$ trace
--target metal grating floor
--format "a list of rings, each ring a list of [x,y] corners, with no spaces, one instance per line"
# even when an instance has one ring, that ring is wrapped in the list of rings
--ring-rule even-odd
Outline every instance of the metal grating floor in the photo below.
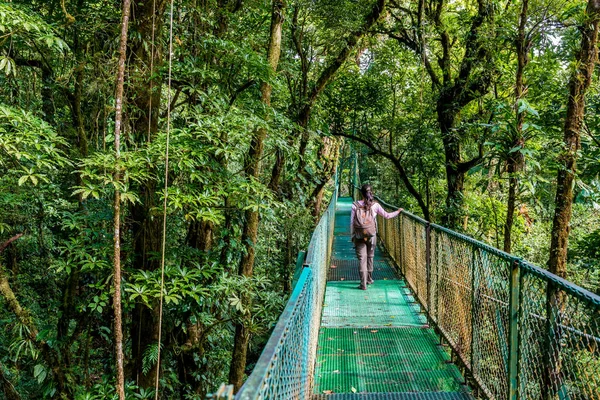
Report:
[[[472,400],[472,396],[467,393],[457,392],[446,392],[420,393],[411,392],[407,393],[372,393],[364,394],[360,393],[328,394],[315,394],[312,396],[312,400]]]
[[[331,265],[328,271],[327,280],[330,281],[359,281],[358,266],[358,260],[356,259],[344,259],[332,260]],[[390,268],[388,261],[380,260],[382,261],[374,261],[373,276],[375,281],[384,280],[394,280],[398,278],[393,268]]]
[[[399,279],[387,256],[378,248],[374,261],[374,283],[365,292],[358,289],[358,264],[349,234],[351,198],[339,198],[337,207],[335,233],[331,264],[335,267],[329,269],[321,326],[319,336],[314,381],[313,400],[372,399],[412,399],[416,400],[443,399],[453,400],[472,399],[456,366],[451,363],[447,354],[415,302],[403,280]]]
[[[419,313],[420,309],[419,305],[409,302],[399,280],[387,280],[377,281],[366,291],[358,290],[359,281],[336,281],[328,282],[325,297],[321,327],[379,327],[402,326],[425,326],[427,322],[423,315]]]

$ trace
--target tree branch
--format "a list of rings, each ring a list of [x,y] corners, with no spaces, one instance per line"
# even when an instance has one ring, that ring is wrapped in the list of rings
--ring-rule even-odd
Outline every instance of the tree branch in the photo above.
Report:
[[[229,102],[229,106],[232,106],[239,94],[240,94],[244,91],[249,88],[256,83],[256,81],[252,79],[251,79],[235,90],[235,91],[232,95]]]
[[[421,195],[411,183],[407,173],[402,164],[399,158],[394,156],[393,154],[387,153],[378,148],[371,142],[361,137],[346,133],[342,131],[333,132],[333,135],[340,136],[356,141],[363,144],[372,150],[374,154],[385,158],[392,162],[399,173],[400,177],[409,193],[413,196],[418,203],[426,220],[430,219],[429,210]]]
[[[0,253],[4,251],[11,243],[17,240],[23,236],[24,234],[25,233],[20,233],[12,237],[2,244],[0,244]]]

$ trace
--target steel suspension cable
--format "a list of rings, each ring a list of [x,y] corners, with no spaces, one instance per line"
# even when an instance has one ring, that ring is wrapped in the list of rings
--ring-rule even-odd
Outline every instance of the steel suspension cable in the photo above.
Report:
[[[158,396],[160,369],[161,351],[162,329],[163,304],[164,290],[165,253],[166,245],[166,230],[167,210],[169,167],[169,148],[171,117],[171,85],[172,69],[173,47],[173,16],[174,0],[171,0],[170,5],[169,45],[168,89],[167,112],[166,149],[165,147],[165,176],[163,211],[163,226],[161,256],[161,281],[160,288],[158,340],[157,359],[155,386],[155,400],[158,400]]]

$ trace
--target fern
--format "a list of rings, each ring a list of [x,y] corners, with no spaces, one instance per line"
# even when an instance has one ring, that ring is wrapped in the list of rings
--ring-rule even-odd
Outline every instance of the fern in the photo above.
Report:
[[[153,366],[157,364],[158,358],[158,343],[155,343],[148,346],[145,351],[142,361],[142,370],[144,374],[147,374]]]

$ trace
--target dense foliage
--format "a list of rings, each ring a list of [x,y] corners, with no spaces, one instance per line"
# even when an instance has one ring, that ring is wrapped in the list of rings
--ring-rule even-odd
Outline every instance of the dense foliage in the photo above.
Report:
[[[124,124],[120,160],[115,157],[115,77],[122,10],[120,0],[16,0],[0,4],[0,384],[7,399],[30,398],[101,399],[115,397],[112,294],[113,198],[116,188],[122,196],[121,247],[126,389],[127,398],[154,398],[154,378],[158,368],[162,399],[200,399],[223,383],[251,371],[290,293],[298,251],[306,248],[312,229],[331,191],[330,182],[338,161],[358,152],[363,181],[369,181],[384,199],[504,249],[507,225],[511,227],[510,251],[543,266],[548,262],[555,209],[556,178],[560,171],[570,78],[580,66],[581,27],[588,25],[585,1],[435,0],[302,0],[269,2],[254,0],[133,0],[126,61]],[[595,75],[588,90],[575,178],[567,277],[590,290],[600,294],[600,178],[600,93]],[[159,321],[165,171],[168,176],[164,305],[162,325]],[[169,42],[173,40],[172,71],[169,77]],[[278,22],[282,31],[279,45],[273,38]],[[158,362],[158,331],[162,329],[160,366]],[[515,210],[514,222],[506,223],[510,208]],[[252,219],[257,220],[257,237],[252,236]],[[272,46],[280,46],[275,63],[273,57]],[[167,133],[170,163],[166,172]],[[521,70],[523,84],[515,83]]]

